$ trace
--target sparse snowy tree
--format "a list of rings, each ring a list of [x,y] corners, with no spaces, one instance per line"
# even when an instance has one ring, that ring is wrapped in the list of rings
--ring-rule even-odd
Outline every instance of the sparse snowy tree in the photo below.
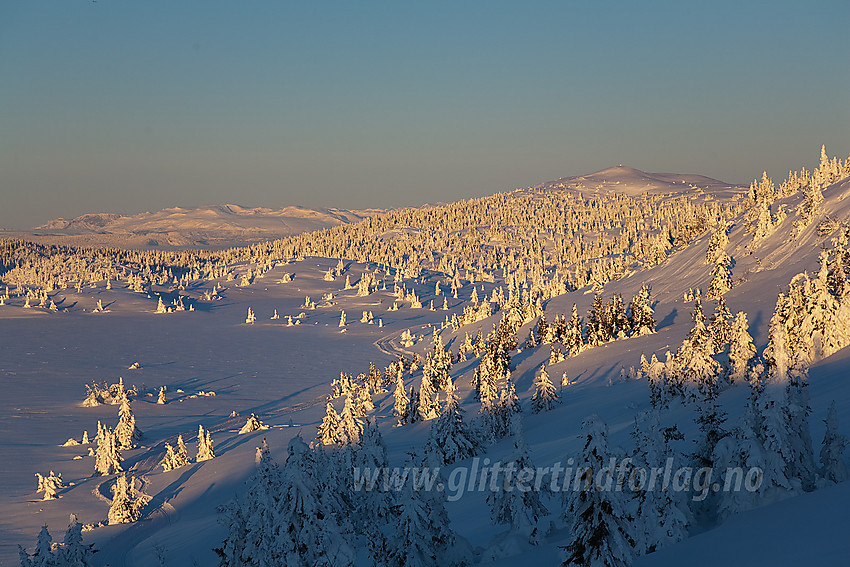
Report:
[[[166,394],[165,396],[166,387],[162,385],[159,390],[157,401],[158,406],[159,405],[163,405],[167,403]]]
[[[183,466],[189,463],[189,460],[186,446],[181,434],[178,435],[177,446],[176,448],[165,442],[166,454],[161,463],[164,472],[170,471]]]
[[[197,440],[197,451],[196,462],[201,462],[215,458],[215,454],[213,444],[209,430],[204,430],[203,426],[199,425]]]
[[[255,414],[251,413],[245,424],[240,430],[237,434],[245,434],[260,430],[265,430],[270,428],[262,422]]]
[[[542,365],[540,371],[535,378],[534,383],[535,390],[532,399],[532,409],[533,413],[538,413],[542,411],[549,411],[559,402],[559,398],[557,390],[551,381],[544,365]]]
[[[135,448],[136,443],[141,439],[142,433],[136,425],[135,418],[132,411],[128,397],[125,392],[118,412],[119,420],[115,430],[116,439],[120,449],[131,449]]]
[[[252,308],[248,307],[247,314],[245,322],[247,324],[252,324],[256,321],[256,317],[254,312]]]

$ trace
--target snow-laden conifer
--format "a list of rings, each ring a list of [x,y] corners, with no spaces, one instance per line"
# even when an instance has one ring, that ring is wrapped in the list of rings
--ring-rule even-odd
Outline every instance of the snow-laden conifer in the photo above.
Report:
[[[558,393],[548,374],[544,365],[541,365],[541,371],[535,376],[534,385],[535,390],[532,396],[532,409],[533,413],[537,413],[551,410],[559,401]]]
[[[203,426],[199,425],[197,440],[197,451],[196,462],[201,462],[215,458],[215,453],[213,444],[209,430],[204,430]]]
[[[597,485],[596,479],[605,477],[604,469],[608,468],[611,455],[607,442],[608,428],[604,421],[595,414],[583,421],[582,430],[585,441],[581,456],[576,465],[584,472],[579,489],[565,492],[565,518],[571,522],[569,544],[561,548],[563,552],[563,565],[572,565],[616,567],[624,567],[630,564],[634,555],[634,540],[631,536],[633,519],[629,514],[624,493],[609,486]],[[610,471],[611,475],[616,475],[615,471]]]
[[[108,521],[109,525],[124,523],[131,523],[137,521],[141,516],[144,506],[150,501],[150,497],[138,491],[135,486],[135,479],[131,476],[128,478],[126,474],[120,474],[116,479],[113,489],[113,498],[108,513]]]

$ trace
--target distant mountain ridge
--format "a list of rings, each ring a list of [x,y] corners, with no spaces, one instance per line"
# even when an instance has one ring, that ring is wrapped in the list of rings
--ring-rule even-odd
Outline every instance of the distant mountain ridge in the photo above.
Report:
[[[382,209],[355,210],[332,208],[312,208],[289,206],[277,209],[265,207],[251,208],[233,204],[191,207],[175,207],[132,215],[109,213],[89,213],[70,219],[55,219],[34,228],[30,234],[41,239],[61,238],[82,245],[113,245],[125,247],[151,247],[230,246],[277,238],[354,222],[381,213]]]

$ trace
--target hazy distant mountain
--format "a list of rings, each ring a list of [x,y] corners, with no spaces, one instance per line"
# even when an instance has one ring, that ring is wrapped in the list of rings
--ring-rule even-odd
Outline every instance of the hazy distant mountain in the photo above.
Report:
[[[729,196],[740,193],[745,188],[700,175],[672,173],[648,173],[629,167],[620,165],[585,175],[563,178],[538,185],[533,189],[547,189],[568,188],[597,193],[616,192],[631,195],[639,195],[643,193],[708,192],[716,196]]]
[[[312,209],[294,206],[277,209],[260,207],[250,208],[228,204],[193,207],[176,207],[133,215],[107,213],[85,214],[70,220],[59,218],[32,229],[31,235],[43,239],[61,238],[82,245],[113,245],[125,247],[175,247],[206,246],[213,247],[230,246],[271,239],[358,221],[383,211],[377,209],[355,210],[328,208]]]

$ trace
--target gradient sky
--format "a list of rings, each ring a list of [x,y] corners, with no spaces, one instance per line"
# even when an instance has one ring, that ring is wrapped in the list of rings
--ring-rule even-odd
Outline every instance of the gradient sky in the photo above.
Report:
[[[478,196],[622,164],[648,171],[696,173],[745,184],[765,170],[779,180],[792,168],[815,166],[822,143],[831,155],[850,155],[850,1],[577,2],[378,2],[39,0],[3,0],[0,11],[0,228],[27,228],[57,217],[71,218],[86,212],[136,213],[165,207],[221,203],[278,207],[292,204],[354,208],[413,205]]]

